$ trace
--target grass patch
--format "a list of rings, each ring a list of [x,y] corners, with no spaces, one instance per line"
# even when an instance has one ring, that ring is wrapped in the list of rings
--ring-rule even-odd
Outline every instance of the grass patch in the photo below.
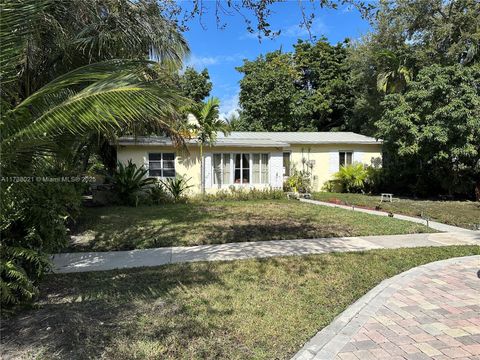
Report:
[[[103,251],[172,246],[184,246],[251,241],[327,237],[376,235],[435,232],[422,225],[384,217],[380,217],[338,209],[311,205],[290,200],[259,200],[257,201],[223,201],[203,203],[199,202],[156,206],[87,208],[79,220],[74,233],[74,243],[67,251]]]
[[[288,359],[312,336],[352,303],[384,279],[416,266],[438,260],[454,257],[480,254],[480,246],[452,246],[408,249],[378,250],[359,253],[338,253],[296,257],[287,257],[226,262],[191,263],[141,269],[90,273],[49,275],[41,287],[41,296],[34,308],[2,321],[3,353],[15,357],[28,355],[52,359],[62,358],[77,359],[99,358],[118,359]]]
[[[335,193],[320,192],[312,195],[315,200],[327,201],[338,199],[350,205],[365,206],[371,208],[378,206],[384,211],[412,216],[421,217],[422,215],[427,216],[434,220],[444,223],[469,229],[474,229],[474,226],[480,224],[480,203],[471,201],[451,201],[429,200],[424,200],[400,199],[400,201],[388,202],[380,203],[380,196],[375,196],[359,194]]]

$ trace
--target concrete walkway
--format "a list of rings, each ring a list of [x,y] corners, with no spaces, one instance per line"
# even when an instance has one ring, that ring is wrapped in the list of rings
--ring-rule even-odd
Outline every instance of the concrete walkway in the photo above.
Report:
[[[365,209],[359,207],[343,205],[336,204],[315,200],[304,199],[300,199],[300,201],[311,204],[344,209],[352,211],[356,211],[378,216],[388,216],[388,213],[384,211],[380,211]],[[463,228],[449,225],[433,221],[428,221],[428,226],[433,229],[443,232],[465,233],[468,234],[472,233],[476,233],[476,231],[470,230]],[[427,226],[427,220],[421,218],[397,214],[394,214],[394,218],[398,219],[422,224]]]
[[[471,231],[467,233],[445,233],[423,234],[391,235],[355,237],[308,239],[232,243],[217,245],[205,245],[189,247],[173,247],[126,251],[75,253],[69,253],[57,254],[53,256],[54,272],[61,273],[82,272],[151,266],[196,261],[233,260],[279,256],[302,255],[335,252],[361,251],[374,249],[429,246],[467,245],[480,244],[480,232]]]
[[[392,360],[417,359],[434,359],[439,360],[454,359],[467,360],[480,359],[480,282],[478,272],[480,265],[480,255],[435,262],[415,268],[384,281],[348,308],[329,325],[315,335],[292,359],[298,360],[325,359],[340,360],[353,360],[388,359]]]

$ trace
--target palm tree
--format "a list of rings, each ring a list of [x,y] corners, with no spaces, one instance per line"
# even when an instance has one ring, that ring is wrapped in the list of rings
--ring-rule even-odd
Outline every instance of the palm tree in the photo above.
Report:
[[[59,5],[63,2],[34,0],[1,0],[0,5],[0,64],[1,100],[0,143],[2,176],[9,176],[28,172],[37,175],[45,170],[39,166],[46,163],[66,146],[58,141],[63,136],[87,138],[93,131],[112,138],[122,132],[136,133],[145,130],[167,133],[177,142],[183,141],[177,130],[180,117],[180,107],[188,101],[174,92],[156,77],[152,69],[153,62],[142,60],[122,60],[112,59],[79,67],[54,79],[42,87],[32,86],[25,93],[18,85],[20,76],[18,70],[25,56],[25,51],[45,9],[51,3]],[[42,232],[29,223],[29,199],[37,200],[32,194],[35,185],[27,183],[11,184],[0,183],[1,197],[0,227],[2,239],[0,246],[0,300],[2,305],[32,298],[37,292],[36,281],[48,265],[48,259],[44,253],[59,245],[63,241],[54,237],[48,238],[61,224],[48,221],[41,225],[47,228]],[[71,204],[55,204],[57,209],[67,209]],[[55,213],[65,221],[69,215]],[[56,241],[53,245],[47,241]],[[21,235],[28,232],[28,237]]]
[[[219,99],[214,97],[209,99],[206,103],[200,103],[195,105],[190,109],[190,113],[196,118],[196,123],[192,125],[192,130],[193,134],[197,139],[200,145],[201,189],[203,195],[205,193],[204,170],[204,166],[203,147],[206,145],[210,146],[214,143],[217,137],[217,132],[221,131],[225,134],[228,134],[230,130],[228,124],[219,118]]]
[[[160,2],[148,1],[113,0],[74,0],[70,1],[56,0],[38,0],[37,13],[35,20],[35,27],[26,37],[21,59],[16,63],[22,100],[55,78],[74,69],[88,64],[115,59],[131,59],[144,60],[149,58],[160,63],[173,65],[178,69],[189,49],[185,39],[179,31],[175,22],[162,16]],[[15,1],[7,0],[6,8]]]
[[[403,92],[408,84],[413,78],[413,70],[407,66],[405,59],[402,59],[393,52],[388,50],[383,50],[378,54],[378,58],[386,62],[386,70],[378,73],[377,78],[377,90],[386,94],[393,93]]]

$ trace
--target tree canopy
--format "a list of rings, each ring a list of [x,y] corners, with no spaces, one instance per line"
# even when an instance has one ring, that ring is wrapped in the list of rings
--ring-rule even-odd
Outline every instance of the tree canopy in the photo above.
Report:
[[[199,72],[191,67],[187,67],[184,73],[180,76],[178,81],[181,92],[184,96],[198,103],[202,101],[209,96],[212,89],[212,83],[210,80],[209,72],[206,68]]]
[[[270,131],[323,131],[347,129],[353,100],[348,78],[347,43],[339,44],[335,46],[330,45],[326,39],[322,38],[314,44],[300,41],[294,47],[294,51],[285,53],[278,51],[261,56],[253,61],[246,60],[242,66],[236,69],[245,75],[240,82],[240,89],[241,123],[245,130]]]

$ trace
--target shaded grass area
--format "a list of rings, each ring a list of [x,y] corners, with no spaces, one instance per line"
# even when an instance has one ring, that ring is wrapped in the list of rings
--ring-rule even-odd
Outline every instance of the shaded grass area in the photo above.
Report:
[[[157,206],[87,208],[75,228],[73,245],[66,251],[95,251],[126,250],[170,246],[184,246],[251,241],[327,237],[375,235],[435,232],[419,224],[338,209],[321,207],[290,200],[258,200],[256,201],[223,201],[204,203],[198,202],[183,204],[172,204]]]
[[[14,317],[2,320],[3,354],[18,357],[26,354],[51,359],[86,359],[90,358],[129,359],[288,359],[314,334],[332,321],[335,316],[384,279],[419,265],[447,258],[480,254],[480,246],[452,246],[408,249],[379,250],[357,253],[337,253],[296,257],[286,257],[225,262],[191,263],[171,265],[155,268],[89,273],[49,275],[41,287],[42,296],[32,309],[23,311]]]
[[[324,201],[330,201],[336,199],[341,200],[349,205],[365,206],[371,208],[378,206],[384,211],[418,217],[425,216],[440,222],[469,229],[474,229],[475,224],[480,225],[480,202],[468,201],[450,201],[430,200],[396,199],[393,203],[387,202],[380,203],[380,196],[375,196],[359,194],[335,193],[320,192],[312,194],[314,199]]]

